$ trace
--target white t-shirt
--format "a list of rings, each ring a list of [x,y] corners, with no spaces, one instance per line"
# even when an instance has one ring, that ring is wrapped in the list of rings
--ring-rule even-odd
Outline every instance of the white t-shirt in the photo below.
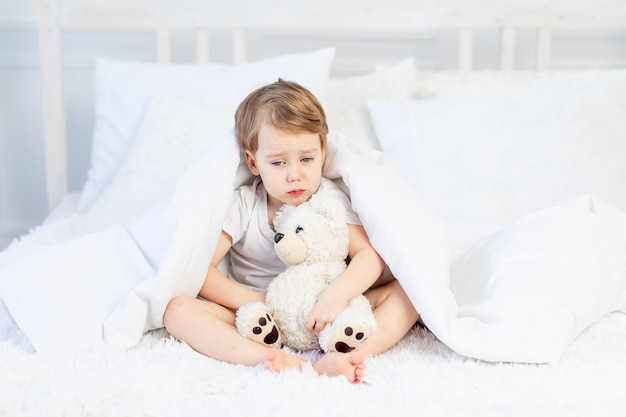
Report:
[[[278,257],[274,251],[274,237],[275,233],[268,223],[267,202],[267,193],[258,176],[252,185],[242,186],[236,191],[231,209],[224,223],[223,230],[232,237],[233,244],[229,252],[231,265],[229,274],[229,278],[255,289],[265,290],[273,278],[285,270],[285,265]],[[349,198],[334,182],[322,177],[322,182],[316,194],[322,193],[330,195],[342,203],[346,210],[348,223],[361,225],[359,218],[353,210]]]

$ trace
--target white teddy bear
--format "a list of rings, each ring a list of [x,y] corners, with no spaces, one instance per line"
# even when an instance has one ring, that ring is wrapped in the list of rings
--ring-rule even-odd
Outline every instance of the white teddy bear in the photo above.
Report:
[[[299,351],[315,350],[349,352],[364,342],[376,330],[376,323],[368,299],[362,294],[350,301],[346,309],[318,334],[305,328],[305,323],[320,293],[339,275],[345,270],[349,246],[349,235],[345,210],[339,202],[315,194],[308,201],[297,206],[284,205],[274,218],[275,238],[275,250],[281,260],[287,264],[287,269],[272,280],[267,290],[266,303],[253,303],[242,306],[237,312],[236,325],[241,335],[270,347],[279,347],[283,344]]]

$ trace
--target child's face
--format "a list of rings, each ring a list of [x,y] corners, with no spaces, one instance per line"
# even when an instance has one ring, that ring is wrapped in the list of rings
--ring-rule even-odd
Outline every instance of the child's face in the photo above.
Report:
[[[296,134],[286,131],[277,129],[269,123],[265,123],[261,126],[258,136],[258,148],[255,154],[246,151],[246,158],[249,169],[253,174],[261,177],[268,194],[268,206],[275,208],[279,207],[283,204],[297,205],[308,200],[311,195],[317,191],[321,182],[324,153],[321,148],[321,141],[319,135],[314,133],[302,133]]]

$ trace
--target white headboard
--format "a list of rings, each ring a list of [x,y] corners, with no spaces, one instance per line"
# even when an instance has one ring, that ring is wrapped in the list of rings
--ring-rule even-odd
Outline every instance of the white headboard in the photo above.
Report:
[[[474,33],[481,29],[497,29],[499,33],[499,68],[506,71],[515,69],[516,34],[521,30],[533,30],[537,33],[534,49],[536,70],[550,69],[552,37],[554,30],[584,30],[626,29],[626,5],[613,3],[607,5],[587,3],[579,5],[563,2],[554,5],[518,6],[481,6],[462,1],[455,4],[422,4],[416,1],[382,1],[362,0],[320,1],[307,4],[306,8],[291,0],[234,0],[219,3],[195,0],[179,1],[128,1],[129,5],[85,6],[76,1],[40,0],[40,35],[43,97],[47,200],[50,208],[55,206],[68,189],[67,125],[64,95],[62,37],[64,31],[75,29],[106,30],[154,30],[158,62],[169,62],[172,58],[172,30],[194,30],[196,61],[201,63],[211,61],[211,37],[214,31],[230,30],[232,41],[232,55],[234,63],[245,62],[248,55],[247,32],[253,30],[284,30],[294,34],[305,31],[328,31],[337,36],[359,33],[372,37],[403,33],[412,34],[427,30],[449,29],[457,31],[457,68],[463,71],[472,70],[475,53]]]

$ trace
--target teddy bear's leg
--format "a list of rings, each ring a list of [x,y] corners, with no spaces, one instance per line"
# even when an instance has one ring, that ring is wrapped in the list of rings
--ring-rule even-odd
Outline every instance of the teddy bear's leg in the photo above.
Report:
[[[238,309],[236,316],[236,325],[237,329],[242,336],[268,347],[276,347],[280,348],[282,344],[282,335],[271,315],[268,307],[262,303],[254,303],[245,305]]]
[[[351,301],[348,307],[337,316],[331,325],[327,326],[319,335],[319,343],[321,348],[326,352],[330,352],[334,351],[346,353],[355,349],[365,342],[376,329],[376,323],[370,306],[366,297],[362,296]]]

